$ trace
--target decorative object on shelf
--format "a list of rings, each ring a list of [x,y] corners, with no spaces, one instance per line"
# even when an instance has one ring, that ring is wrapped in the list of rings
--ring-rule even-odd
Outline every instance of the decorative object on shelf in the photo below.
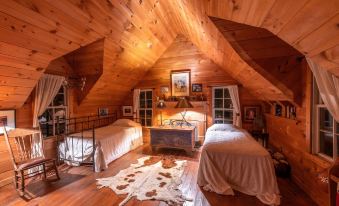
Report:
[[[123,106],[123,116],[133,116],[133,107],[131,106]]]
[[[202,92],[202,87],[203,89],[202,85],[203,84],[192,84],[192,92]]]
[[[98,111],[98,116],[107,116],[108,114],[108,108],[99,108]]]
[[[244,106],[244,121],[247,122],[252,123],[255,118],[259,115],[260,111],[260,106]]]
[[[0,134],[3,134],[4,132],[4,127],[6,127],[6,130],[10,130],[16,128],[16,115],[15,110],[0,110]]]
[[[165,99],[166,101],[167,96],[169,92],[169,87],[167,86],[161,86],[160,89],[160,93],[164,101]]]
[[[193,105],[184,97],[180,97],[182,98],[179,98],[177,105],[176,104],[175,108],[182,108],[184,109],[184,113],[180,113],[182,116],[182,125],[185,124],[189,126],[191,126],[191,125],[185,118],[185,117],[187,110],[185,109],[189,108],[193,108]]]
[[[185,96],[189,96],[190,94],[190,70],[180,70],[176,71],[171,71],[171,88],[172,96],[178,96],[176,97]]]
[[[296,107],[292,106],[287,106],[286,109],[286,117],[292,119],[296,119]]]
[[[282,106],[278,104],[275,104],[275,116],[282,116]]]
[[[160,126],[163,126],[162,113],[162,109],[166,108],[165,101],[163,100],[158,100],[156,107],[159,109],[160,109],[160,119],[161,123]]]
[[[165,94],[169,92],[169,87],[167,86],[161,86],[160,88],[160,92],[161,94]]]

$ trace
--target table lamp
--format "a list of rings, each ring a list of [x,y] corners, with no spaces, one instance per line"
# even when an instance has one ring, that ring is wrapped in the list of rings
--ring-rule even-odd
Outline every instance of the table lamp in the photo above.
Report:
[[[182,116],[182,122],[181,127],[183,123],[186,123],[188,126],[192,125],[185,119],[185,117],[187,110],[185,109],[189,108],[193,108],[193,105],[184,97],[180,97],[176,106],[174,107],[177,108],[184,108],[184,113],[180,113]]]
[[[160,126],[163,126],[162,121],[163,123],[162,118],[162,109],[166,108],[165,101],[163,100],[158,100],[156,107],[161,110],[160,111],[161,122]]]

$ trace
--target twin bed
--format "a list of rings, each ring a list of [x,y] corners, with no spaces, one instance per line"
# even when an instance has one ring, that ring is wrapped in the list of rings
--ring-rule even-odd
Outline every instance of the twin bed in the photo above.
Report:
[[[255,196],[262,202],[269,205],[280,205],[280,196],[272,160],[270,154],[259,143],[255,141],[247,131],[228,124],[215,124],[207,130],[199,164],[198,177],[198,185],[203,187],[203,189],[225,195],[234,195],[233,189],[246,194]],[[142,128],[140,124],[130,120],[124,119],[115,120],[108,123],[104,126],[100,126],[96,128],[94,123],[85,130],[83,124],[81,132],[73,132],[65,134],[61,141],[58,141],[59,158],[69,164],[74,165],[79,165],[83,163],[92,163],[96,172],[106,169],[108,164],[121,156],[143,144],[142,133]]]
[[[110,124],[97,128],[82,130],[81,132],[65,134],[61,142],[60,140],[58,145],[59,159],[64,161],[68,164],[75,166],[82,164],[92,163],[95,171],[99,172],[107,168],[108,164],[130,151],[142,145],[143,144],[142,133],[142,128],[140,124],[128,119],[119,119]]]
[[[269,152],[256,141],[251,136],[247,131],[228,124],[215,124],[207,130],[200,160],[198,175],[198,185],[203,187],[203,189],[225,195],[234,195],[233,189],[249,195],[255,196],[262,202],[269,205],[280,205],[280,196],[272,160]]]

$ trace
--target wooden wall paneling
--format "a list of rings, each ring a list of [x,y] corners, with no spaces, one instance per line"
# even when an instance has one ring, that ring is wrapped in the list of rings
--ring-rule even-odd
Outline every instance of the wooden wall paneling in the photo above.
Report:
[[[275,1],[271,8],[265,6],[259,7],[264,10],[269,8],[268,12],[261,11],[261,15],[267,13],[261,25],[258,25],[252,22],[247,22],[242,18],[238,19],[232,18],[232,9],[237,10],[242,10],[247,11],[247,6],[243,7],[236,1],[229,3],[228,1],[212,0],[207,3],[196,3],[200,4],[200,8],[205,10],[207,15],[224,19],[235,21],[239,23],[246,23],[252,26],[258,26],[266,28],[307,56],[311,57],[315,61],[321,60],[322,65],[326,65],[323,69],[327,69],[338,76],[337,70],[338,66],[335,62],[335,67],[330,68],[326,67],[333,64],[333,62],[327,58],[323,58],[325,50],[330,50],[334,48],[338,45],[337,41],[338,31],[335,24],[339,9],[339,5],[337,1],[331,0],[323,3],[323,2],[316,0],[304,0],[296,2],[290,0],[284,1]],[[252,1],[251,4],[265,4],[264,1]],[[314,40],[316,44],[312,44]],[[313,23],[315,20],[317,23]],[[246,32],[244,30],[240,32]]]
[[[212,86],[223,86],[239,84],[237,81],[211,60],[203,53],[189,39],[182,35],[178,35],[174,41],[149,70],[141,81],[137,84],[135,88],[154,88],[154,95],[162,98],[160,91],[160,86],[168,86],[170,89],[170,74],[171,70],[175,70],[190,69],[191,73],[191,83],[203,83],[203,95],[208,98],[206,102],[192,102],[195,106],[191,109],[187,115],[187,119],[198,120],[206,119],[199,123],[199,131],[200,141],[203,141],[204,134],[203,133],[204,129],[212,124]],[[163,119],[174,118],[180,118],[180,113],[182,110],[174,108],[176,102],[166,102],[167,108],[162,110],[163,115]],[[261,102],[247,92],[245,88],[240,87],[240,95],[241,103],[247,105],[257,105]],[[160,124],[160,110],[154,108],[154,124],[156,125]],[[126,105],[132,105],[132,91],[124,103]],[[170,91],[166,95],[167,97],[171,95]],[[198,95],[201,93],[192,93],[192,95]],[[147,136],[145,141],[148,141]]]
[[[241,58],[249,64],[252,68],[271,82],[275,82],[275,85],[284,89],[285,93],[292,95],[295,102],[300,103],[299,97],[301,92],[301,82],[298,81],[294,84],[290,84],[290,82],[301,78],[301,59],[303,55],[292,47],[277,37],[272,33],[264,29],[217,18],[211,17],[211,19],[236,51]],[[248,76],[247,73],[238,73],[245,76],[241,78],[245,81]],[[238,31],[247,30],[239,37],[237,36]],[[250,81],[252,78],[246,80]]]
[[[296,15],[294,15],[292,19],[283,27],[277,35],[284,40],[292,45],[296,45],[296,43],[325,23],[337,14],[339,6],[339,2],[335,0],[326,1],[326,2],[315,0],[310,0],[298,11]],[[291,32],[293,30],[296,32]]]
[[[258,25],[271,31],[272,33],[276,34],[294,17],[305,5],[309,0],[301,0],[297,1],[291,0],[287,0],[283,1],[274,1],[273,5],[264,19],[264,20],[261,25]]]
[[[339,13],[333,17],[328,21],[324,24],[322,25],[304,38],[296,43],[296,48],[297,48],[301,51],[305,51],[308,55],[312,56],[326,50],[331,48],[334,46],[339,44],[339,28],[338,24],[339,20]],[[339,12],[339,9],[336,11]],[[338,2],[338,6],[339,8],[339,4]]]
[[[184,26],[181,31],[193,42],[207,55],[215,62],[218,64],[251,91],[260,90],[269,98],[277,97],[281,99],[294,99],[288,94],[282,92],[283,88],[278,88],[272,83],[260,75],[244,62],[241,58],[233,49],[214,25],[209,18],[200,11],[198,11],[190,3],[184,4],[173,0],[173,8],[181,8],[176,10],[176,14],[178,19],[185,22],[190,22],[182,26]],[[231,73],[235,70],[231,68],[239,68],[238,71],[247,71],[252,70],[252,73],[247,73],[246,78],[250,74],[256,81],[255,83],[251,82],[246,82],[242,78],[245,76],[236,76]],[[233,60],[229,65],[224,60],[227,59],[232,55]],[[258,88],[264,85],[265,90]],[[193,11],[195,15],[192,15]]]

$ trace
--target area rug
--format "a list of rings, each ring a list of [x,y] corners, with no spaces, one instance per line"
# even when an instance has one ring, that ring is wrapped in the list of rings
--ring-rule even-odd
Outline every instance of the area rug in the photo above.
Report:
[[[126,169],[120,171],[117,175],[110,177],[97,179],[98,188],[107,187],[111,188],[117,195],[127,195],[125,199],[118,205],[122,206],[125,205],[130,199],[134,197],[139,200],[157,200],[166,202],[169,205],[181,205],[186,201],[192,201],[184,196],[178,187],[181,183],[181,178],[186,164],[186,160],[175,160],[174,157],[163,157],[147,156],[139,159],[137,164],[132,164]]]

